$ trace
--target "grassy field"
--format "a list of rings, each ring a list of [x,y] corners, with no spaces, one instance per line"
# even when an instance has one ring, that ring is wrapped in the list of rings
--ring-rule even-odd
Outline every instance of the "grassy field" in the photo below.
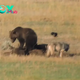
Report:
[[[80,55],[80,33],[80,0],[12,0],[14,1],[8,0],[0,0],[0,5],[10,5],[8,6],[14,5],[13,9],[12,9],[13,11],[17,10],[18,12],[17,14],[13,14],[9,13],[10,14],[3,13],[5,14],[0,14],[0,47],[5,40],[9,39],[9,31],[13,29],[18,26],[27,27],[34,29],[38,36],[38,44],[47,43],[58,42],[58,41],[62,42],[66,42],[70,44],[70,49],[68,53],[69,54],[76,54],[76,56],[70,57],[65,57],[61,59],[56,57],[53,58],[53,57],[48,58],[39,56],[18,56],[14,55],[4,56],[0,55],[0,80],[27,80],[25,79],[34,80],[79,80],[80,78]],[[56,32],[58,32],[58,37],[54,38],[49,34],[53,31]],[[13,44],[16,48],[16,45],[18,45],[18,41],[17,41]]]
[[[23,56],[19,57],[20,56],[9,56],[4,58],[2,57],[3,60],[0,60],[0,80],[27,80],[25,79],[32,80],[76,80],[74,79],[79,80],[80,78],[80,59],[76,59],[75,57],[73,58],[62,58],[64,59],[58,58],[49,58],[37,56],[27,56],[29,57],[25,56],[27,57]]]

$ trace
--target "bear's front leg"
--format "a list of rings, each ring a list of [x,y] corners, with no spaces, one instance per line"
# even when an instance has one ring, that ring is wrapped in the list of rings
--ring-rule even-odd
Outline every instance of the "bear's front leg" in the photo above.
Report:
[[[23,40],[19,40],[20,44],[19,49],[23,49],[24,45],[24,41]]]

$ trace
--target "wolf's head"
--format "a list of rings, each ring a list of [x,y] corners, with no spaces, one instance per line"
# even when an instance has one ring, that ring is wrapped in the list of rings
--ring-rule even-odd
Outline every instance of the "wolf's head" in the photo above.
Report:
[[[64,44],[64,48],[66,52],[69,50],[70,46],[69,44]]]

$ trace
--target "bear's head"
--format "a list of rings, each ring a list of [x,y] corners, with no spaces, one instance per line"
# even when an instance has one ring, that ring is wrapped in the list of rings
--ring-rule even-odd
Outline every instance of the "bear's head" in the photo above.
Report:
[[[11,40],[12,43],[15,42],[16,38],[18,37],[18,33],[16,31],[12,30],[13,31],[9,31],[9,36]]]

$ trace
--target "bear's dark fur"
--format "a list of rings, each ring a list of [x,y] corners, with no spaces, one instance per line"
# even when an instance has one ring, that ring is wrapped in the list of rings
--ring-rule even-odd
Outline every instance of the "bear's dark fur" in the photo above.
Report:
[[[46,52],[47,48],[47,45],[49,44],[38,44],[36,45],[35,45],[34,49],[43,50],[41,51]]]
[[[37,43],[37,36],[35,32],[33,32],[35,31],[29,28],[26,28],[18,27],[13,30],[11,31],[10,32],[9,36],[13,44],[13,41],[14,43],[16,39],[18,39],[20,43],[20,45],[19,49],[23,49],[25,43],[25,54],[29,55],[29,51],[32,50]]]

